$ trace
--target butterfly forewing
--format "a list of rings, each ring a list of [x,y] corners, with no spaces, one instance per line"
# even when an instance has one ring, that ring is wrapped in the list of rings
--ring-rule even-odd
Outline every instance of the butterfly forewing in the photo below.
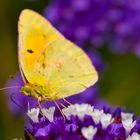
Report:
[[[20,66],[26,78],[29,82],[34,82],[32,79],[32,70],[35,63],[42,53],[42,52],[47,45],[53,41],[59,38],[62,38],[61,34],[60,34],[52,27],[48,21],[43,18],[38,14],[30,10],[23,10],[23,11],[20,16],[18,27],[19,31],[19,60]]]

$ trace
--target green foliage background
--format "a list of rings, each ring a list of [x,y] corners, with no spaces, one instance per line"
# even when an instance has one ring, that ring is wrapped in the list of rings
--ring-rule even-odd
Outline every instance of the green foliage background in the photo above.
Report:
[[[132,110],[138,115],[140,112],[139,106],[140,104],[140,58],[138,58],[132,54],[118,55],[113,55],[105,48],[97,50],[101,53],[103,58],[107,61],[108,67],[101,73],[99,82],[100,92],[100,96],[106,100],[112,105],[119,105],[126,106],[127,109]],[[48,1],[46,0],[42,0],[34,2],[27,1],[23,0],[1,0],[0,3],[0,87],[4,87],[6,82],[9,78],[10,75],[14,75],[18,69],[17,54],[17,23],[19,14],[21,10],[25,8],[29,8],[37,11],[41,13],[42,9],[47,5]],[[9,111],[7,104],[6,96],[4,92],[0,90],[0,140],[11,140],[14,138],[23,138],[24,140],[23,129],[24,121],[21,117],[15,116]]]

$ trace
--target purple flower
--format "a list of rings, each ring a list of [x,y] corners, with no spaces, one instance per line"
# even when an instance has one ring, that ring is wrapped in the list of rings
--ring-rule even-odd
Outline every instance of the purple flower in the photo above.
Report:
[[[130,113],[124,113],[123,111],[116,109],[112,110],[111,108],[108,113],[103,109],[100,110],[88,104],[75,104],[69,106],[62,109],[63,114],[65,118],[61,116],[63,115],[56,116],[54,110],[55,112],[55,107],[50,107],[49,109],[45,108],[32,108],[30,111],[29,109],[27,114],[29,118],[28,125],[25,125],[26,137],[30,134],[37,140],[55,140],[59,139],[63,140],[67,139],[70,140],[74,139],[79,140],[93,140],[91,139],[98,140],[134,140],[135,137],[136,139],[135,140],[139,140],[140,136],[140,128],[139,121],[133,120],[134,114]],[[121,113],[121,115],[117,115],[113,117],[113,113],[117,114]]]
[[[113,51],[116,53],[122,53],[132,51],[138,55],[140,55],[140,23],[139,25],[140,19],[140,0],[102,0],[102,2],[97,0],[60,0],[54,0],[44,9],[44,14],[54,25],[58,29],[69,39],[76,43],[83,48],[94,48],[103,46],[105,43]]]
[[[22,93],[20,91],[21,87],[25,84],[24,83],[20,74],[18,72],[14,77],[14,78],[8,81],[6,85],[7,89],[6,91],[8,94],[8,104],[9,108],[11,111],[12,112],[16,114],[17,113],[23,113],[27,110],[28,106],[28,102],[30,103],[30,107],[35,107],[37,104],[37,100],[31,97],[27,96],[26,96]]]

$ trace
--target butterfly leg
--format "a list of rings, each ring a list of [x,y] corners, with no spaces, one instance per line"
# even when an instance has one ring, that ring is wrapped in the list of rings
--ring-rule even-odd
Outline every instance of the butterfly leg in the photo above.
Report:
[[[41,107],[41,104],[45,102],[46,101],[50,100],[48,97],[44,96],[39,96],[38,99],[38,105],[37,106]]]
[[[63,108],[67,108],[66,107],[64,104],[60,103],[60,104]]]
[[[67,100],[64,98],[63,97],[64,103],[65,101],[68,105],[72,105],[72,103],[71,103]]]
[[[38,106],[41,110],[42,108],[41,104],[44,102],[41,100],[41,97],[39,97],[37,102],[39,103],[36,105],[36,109]]]
[[[55,104],[62,115],[64,120],[64,123],[66,119],[64,114],[56,101],[54,101]]]

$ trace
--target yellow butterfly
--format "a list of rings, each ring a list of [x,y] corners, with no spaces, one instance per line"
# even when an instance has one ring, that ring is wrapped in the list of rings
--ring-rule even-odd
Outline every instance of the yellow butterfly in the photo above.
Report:
[[[83,91],[92,85],[97,81],[98,77],[97,73],[89,58],[88,57],[81,48],[77,47],[77,46],[67,39],[60,33],[45,19],[37,13],[31,10],[26,9],[21,12],[18,23],[19,39],[19,49],[18,47],[19,65],[21,74],[25,83],[21,90],[25,95],[30,96],[36,98],[40,101],[55,100],[73,95]]]

